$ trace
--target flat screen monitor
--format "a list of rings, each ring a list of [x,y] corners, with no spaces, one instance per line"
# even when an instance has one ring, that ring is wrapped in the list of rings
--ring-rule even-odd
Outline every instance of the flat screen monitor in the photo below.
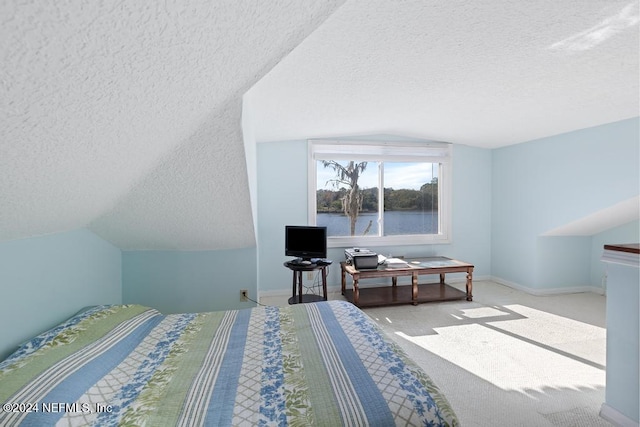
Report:
[[[316,258],[327,258],[327,231],[326,227],[312,226],[288,226],[285,226],[285,255],[296,257],[306,260],[310,260]]]

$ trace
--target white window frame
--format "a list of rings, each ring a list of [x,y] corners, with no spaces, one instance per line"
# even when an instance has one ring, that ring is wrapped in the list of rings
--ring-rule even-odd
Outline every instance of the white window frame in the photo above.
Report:
[[[351,160],[381,162],[415,162],[436,163],[440,164],[438,171],[439,197],[439,233],[433,234],[373,236],[344,236],[328,237],[328,247],[352,247],[389,246],[423,244],[442,244],[451,243],[451,227],[452,217],[451,213],[452,195],[452,155],[451,144],[440,142],[401,142],[318,140],[308,140],[308,222],[311,226],[316,224],[317,203],[316,197],[317,173],[317,160]],[[379,191],[383,192],[383,184]]]

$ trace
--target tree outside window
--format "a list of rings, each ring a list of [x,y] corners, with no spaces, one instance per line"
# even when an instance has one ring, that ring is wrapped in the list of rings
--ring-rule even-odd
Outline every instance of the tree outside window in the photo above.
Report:
[[[314,197],[310,204],[310,224],[327,227],[330,246],[348,245],[434,243],[448,241],[450,192],[446,191],[448,182],[449,148],[442,145],[430,146],[386,146],[358,144],[353,147],[339,144],[331,145],[323,141],[317,151],[311,145],[310,192]],[[349,149],[353,149],[353,156],[348,155]]]

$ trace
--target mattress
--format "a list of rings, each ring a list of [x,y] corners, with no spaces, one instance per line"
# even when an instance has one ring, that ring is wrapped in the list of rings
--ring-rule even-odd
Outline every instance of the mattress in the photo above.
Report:
[[[0,425],[71,425],[224,426],[393,425],[453,426],[459,423],[449,403],[429,377],[358,308],[342,300],[282,307],[269,307],[201,313],[163,314],[154,309],[138,305],[95,306],[27,342],[0,365]]]

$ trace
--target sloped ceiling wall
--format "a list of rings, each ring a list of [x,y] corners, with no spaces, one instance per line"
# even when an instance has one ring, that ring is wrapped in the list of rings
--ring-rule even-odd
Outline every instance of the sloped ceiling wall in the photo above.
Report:
[[[87,227],[123,249],[170,249],[197,250],[253,246],[254,240],[241,130],[241,96],[331,14],[344,0],[301,1],[289,0],[258,2],[252,0],[133,2],[64,2],[35,0],[26,2],[10,1],[0,4],[1,97],[2,111],[0,131],[0,241]]]

